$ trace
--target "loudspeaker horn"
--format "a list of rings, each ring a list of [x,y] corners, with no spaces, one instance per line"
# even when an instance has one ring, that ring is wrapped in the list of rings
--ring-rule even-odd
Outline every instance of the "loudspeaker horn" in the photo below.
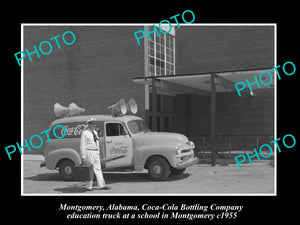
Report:
[[[132,98],[127,102],[127,111],[129,111],[133,114],[136,114],[138,110],[137,104],[135,100]]]
[[[124,99],[120,99],[118,102],[113,105],[109,106],[108,109],[111,113],[111,114],[116,115],[125,115],[127,112],[127,107],[126,103]]]
[[[82,115],[85,111],[85,109],[77,106],[75,103],[70,103],[68,109],[69,107],[69,116],[73,116]]]
[[[63,106],[58,103],[55,103],[54,106],[54,113],[57,118],[63,117],[67,117],[69,113],[69,108]]]

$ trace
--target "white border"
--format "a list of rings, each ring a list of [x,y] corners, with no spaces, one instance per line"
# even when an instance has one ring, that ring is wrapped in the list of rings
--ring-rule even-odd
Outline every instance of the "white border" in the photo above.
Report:
[[[55,193],[43,194],[24,193],[24,187],[23,160],[23,155],[21,155],[21,196],[277,196],[277,153],[278,152],[274,151],[274,171],[275,169],[274,178],[274,193],[240,193],[227,193],[223,194],[217,193],[203,193],[205,194],[193,193],[195,194],[190,193],[182,194],[184,193],[176,194],[159,194],[145,193],[137,194],[115,193],[111,193],[103,194],[99,193],[95,194],[80,193],[64,194]],[[151,23],[128,23],[124,24],[106,23],[65,23],[21,23],[21,51],[25,50],[24,49],[24,26],[148,26],[154,25]],[[226,24],[218,23],[194,23],[192,24],[180,24],[180,26],[274,26],[274,66],[277,66],[277,23],[224,23]],[[24,135],[24,113],[23,115],[24,107],[24,70],[23,61],[21,61],[21,142],[21,146],[23,145]],[[275,79],[274,98],[274,141],[277,137],[277,79]],[[172,26],[178,25],[176,23],[172,23]],[[275,142],[274,144],[274,149],[275,151]]]
[[[274,81],[275,79],[274,86],[275,84],[274,93],[274,140],[278,139],[277,138],[277,79],[274,71]],[[275,171],[274,176],[274,195],[277,196],[277,151],[275,151],[276,147],[274,142],[274,167]],[[278,66],[277,65],[277,24],[273,24],[275,25],[274,28],[274,67]]]

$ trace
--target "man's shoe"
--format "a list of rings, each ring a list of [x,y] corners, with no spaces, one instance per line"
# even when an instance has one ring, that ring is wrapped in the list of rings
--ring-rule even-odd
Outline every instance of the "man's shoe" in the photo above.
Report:
[[[91,187],[86,187],[86,190],[89,191],[93,191],[93,188]]]
[[[103,190],[101,189],[107,190],[111,188],[107,186],[105,186],[103,187],[99,186],[94,186],[93,189],[98,190]]]
[[[103,190],[109,190],[111,188],[109,186],[105,186],[99,189]]]

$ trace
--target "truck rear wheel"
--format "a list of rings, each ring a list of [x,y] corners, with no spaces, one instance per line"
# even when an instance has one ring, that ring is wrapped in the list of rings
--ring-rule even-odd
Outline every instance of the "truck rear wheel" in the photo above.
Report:
[[[147,167],[149,175],[152,180],[156,180],[160,181],[165,180],[168,178],[170,171],[170,166],[168,162],[165,158],[159,156],[155,156],[150,159],[150,160]]]
[[[58,165],[59,167],[59,172],[63,179],[69,181],[73,180],[74,179],[74,175],[73,171],[74,165],[73,161],[72,161],[68,159],[63,159],[65,160],[61,160]]]

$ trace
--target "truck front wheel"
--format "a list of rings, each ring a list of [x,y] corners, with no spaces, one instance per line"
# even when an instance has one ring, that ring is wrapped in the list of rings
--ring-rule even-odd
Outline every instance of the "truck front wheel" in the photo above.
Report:
[[[165,180],[168,178],[170,171],[170,166],[168,162],[165,158],[158,156],[153,156],[150,160],[147,167],[149,175],[152,180],[155,180],[160,181]]]

